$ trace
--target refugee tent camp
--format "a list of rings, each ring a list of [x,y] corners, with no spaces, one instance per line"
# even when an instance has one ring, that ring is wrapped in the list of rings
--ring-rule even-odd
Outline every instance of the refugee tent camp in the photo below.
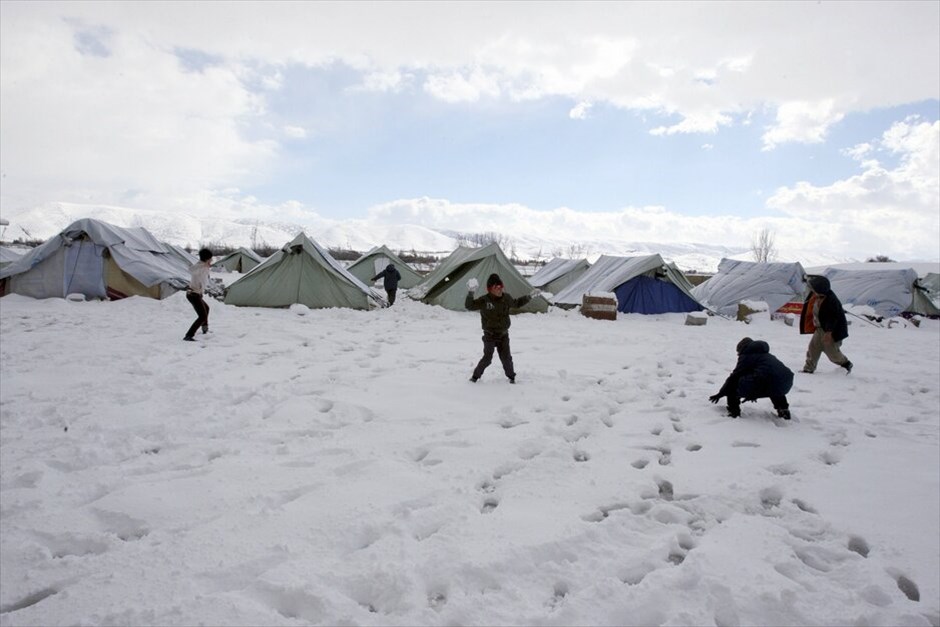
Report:
[[[107,298],[114,300],[135,295],[161,299],[187,287],[190,277],[187,266],[144,228],[122,228],[101,221],[85,218],[76,221],[42,244],[0,270],[0,295],[15,293],[36,298],[61,298],[74,293],[82,294],[87,298]]]
[[[311,308],[323,308],[338,307],[365,310],[385,306],[385,299],[376,291],[371,289],[351,274],[324,249],[301,232],[292,240],[252,270],[227,287],[224,302],[231,305],[280,308],[299,303]]]
[[[212,268],[220,268],[230,272],[246,273],[250,271],[264,260],[253,251],[242,247],[224,256],[216,262],[212,264]]]
[[[777,262],[759,263],[723,258],[718,265],[718,273],[692,289],[692,295],[706,307],[724,315],[736,315],[738,304],[744,301],[761,301],[767,303],[770,312],[775,312],[789,302],[802,301],[805,288],[804,280],[805,272],[801,264],[797,262],[789,263]]]
[[[625,313],[656,314],[660,313],[701,311],[702,307],[691,294],[691,285],[674,264],[668,263],[658,254],[632,257],[602,256],[579,278],[555,296],[554,304],[563,308],[571,308],[582,304],[583,297],[590,294],[615,293],[617,300],[617,311]]]
[[[877,264],[872,264],[875,268],[851,270],[828,267],[821,275],[829,279],[832,291],[836,294],[844,305],[870,306],[878,316],[892,317],[904,314],[918,314],[928,316],[940,316],[940,310],[932,298],[928,287],[919,279],[916,271],[911,268],[880,269]]]
[[[418,285],[408,291],[407,295],[415,300],[457,311],[465,311],[465,300],[468,292],[467,281],[471,278],[476,278],[479,284],[475,296],[482,296],[486,290],[486,282],[490,274],[496,273],[502,279],[506,293],[516,298],[532,293],[534,289],[516,269],[495,242],[481,248],[459,247],[445,259]],[[549,303],[543,296],[537,295],[522,308],[511,313],[542,313],[548,310]]]
[[[422,281],[422,276],[415,271],[384,245],[373,248],[346,268],[351,274],[367,285],[372,284],[372,278],[384,270],[389,264],[393,264],[402,276],[399,285],[399,289],[408,289],[417,285]]]
[[[556,257],[551,260],[529,279],[529,283],[542,291],[557,294],[586,272],[591,264],[585,259],[567,259]]]

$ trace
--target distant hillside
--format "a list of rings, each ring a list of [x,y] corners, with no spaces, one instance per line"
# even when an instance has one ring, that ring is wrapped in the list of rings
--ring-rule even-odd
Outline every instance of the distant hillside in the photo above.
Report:
[[[13,215],[3,215],[11,224],[2,228],[3,240],[8,242],[18,239],[47,239],[75,220],[88,217],[101,220],[123,227],[144,227],[162,241],[190,248],[202,246],[253,247],[280,247],[302,230],[324,247],[364,252],[382,243],[393,250],[445,256],[462,243],[472,242],[476,234],[453,231],[440,232],[418,225],[380,225],[361,220],[334,221],[320,220],[312,225],[242,219],[229,219],[110,206],[63,203],[48,203]],[[697,243],[663,244],[652,242],[631,242],[613,237],[603,240],[553,239],[535,238],[523,233],[499,233],[501,244],[505,252],[518,258],[547,260],[555,256],[595,258],[602,254],[626,256],[658,253],[686,271],[714,272],[722,257],[751,260],[750,247],[738,248]],[[805,266],[818,266],[855,261],[802,250],[780,250],[780,260],[801,262]]]

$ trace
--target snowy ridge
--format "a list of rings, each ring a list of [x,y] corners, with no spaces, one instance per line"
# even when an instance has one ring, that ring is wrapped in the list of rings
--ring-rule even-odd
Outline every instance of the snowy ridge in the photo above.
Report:
[[[418,225],[408,224],[398,225],[376,224],[363,220],[334,221],[315,217],[306,224],[197,216],[184,213],[143,210],[120,207],[55,202],[46,204],[9,216],[10,225],[3,231],[6,242],[19,238],[44,239],[50,237],[75,220],[88,217],[125,227],[143,226],[163,241],[185,247],[223,245],[235,248],[267,245],[277,249],[302,231],[326,248],[341,248],[364,252],[375,246],[384,244],[394,251],[410,251],[444,257],[457,247],[460,233],[449,231],[440,232]],[[632,256],[658,253],[685,271],[714,272],[721,258],[752,260],[749,246],[738,248],[700,243],[664,244],[652,242],[635,242],[612,237],[604,240],[592,239],[535,238],[525,233],[501,233],[512,241],[505,253],[521,258],[548,260],[573,250],[577,250],[575,257],[594,260],[601,255]],[[855,261],[808,250],[781,250],[778,255],[779,260],[799,261],[805,266],[819,266]]]

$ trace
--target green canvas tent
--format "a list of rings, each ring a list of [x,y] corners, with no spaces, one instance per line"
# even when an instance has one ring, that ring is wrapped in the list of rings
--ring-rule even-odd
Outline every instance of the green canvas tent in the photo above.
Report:
[[[234,305],[280,308],[299,303],[312,308],[327,308],[336,307],[366,310],[384,306],[386,300],[377,292],[369,288],[351,274],[324,249],[304,234],[300,234],[248,273],[227,287],[224,303]]]
[[[214,263],[212,267],[217,269],[221,268],[231,272],[235,272],[246,273],[250,271],[264,260],[253,251],[245,248],[241,248],[230,253]]]
[[[384,245],[373,248],[350,265],[347,269],[354,276],[367,285],[372,283],[371,279],[385,269],[389,264],[393,264],[402,276],[399,285],[399,289],[409,289],[417,285],[422,281],[423,277],[411,268],[389,249]]]
[[[435,270],[428,275],[422,283],[408,291],[407,295],[411,298],[429,304],[437,305],[456,311],[464,311],[467,291],[467,281],[471,278],[476,278],[480,284],[475,295],[478,297],[484,294],[487,279],[492,272],[498,274],[503,281],[506,293],[515,298],[531,293],[534,289],[511,263],[495,242],[481,248],[458,247],[452,254],[441,262]],[[549,302],[540,295],[535,297],[524,307],[511,313],[542,313],[548,310]]]

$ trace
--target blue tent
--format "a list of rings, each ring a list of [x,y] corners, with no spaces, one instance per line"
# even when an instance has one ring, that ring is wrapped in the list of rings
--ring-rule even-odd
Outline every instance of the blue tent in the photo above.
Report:
[[[641,275],[633,278],[614,289],[618,304],[618,311],[624,313],[657,314],[675,312],[684,312],[701,311],[703,307],[672,283]]]
[[[668,263],[658,254],[636,257],[601,256],[586,272],[555,296],[554,304],[563,308],[571,308],[581,304],[585,295],[603,293],[614,293],[618,302],[618,311],[626,313],[654,314],[699,311],[703,308],[691,293],[692,286],[678,268],[673,263]]]

